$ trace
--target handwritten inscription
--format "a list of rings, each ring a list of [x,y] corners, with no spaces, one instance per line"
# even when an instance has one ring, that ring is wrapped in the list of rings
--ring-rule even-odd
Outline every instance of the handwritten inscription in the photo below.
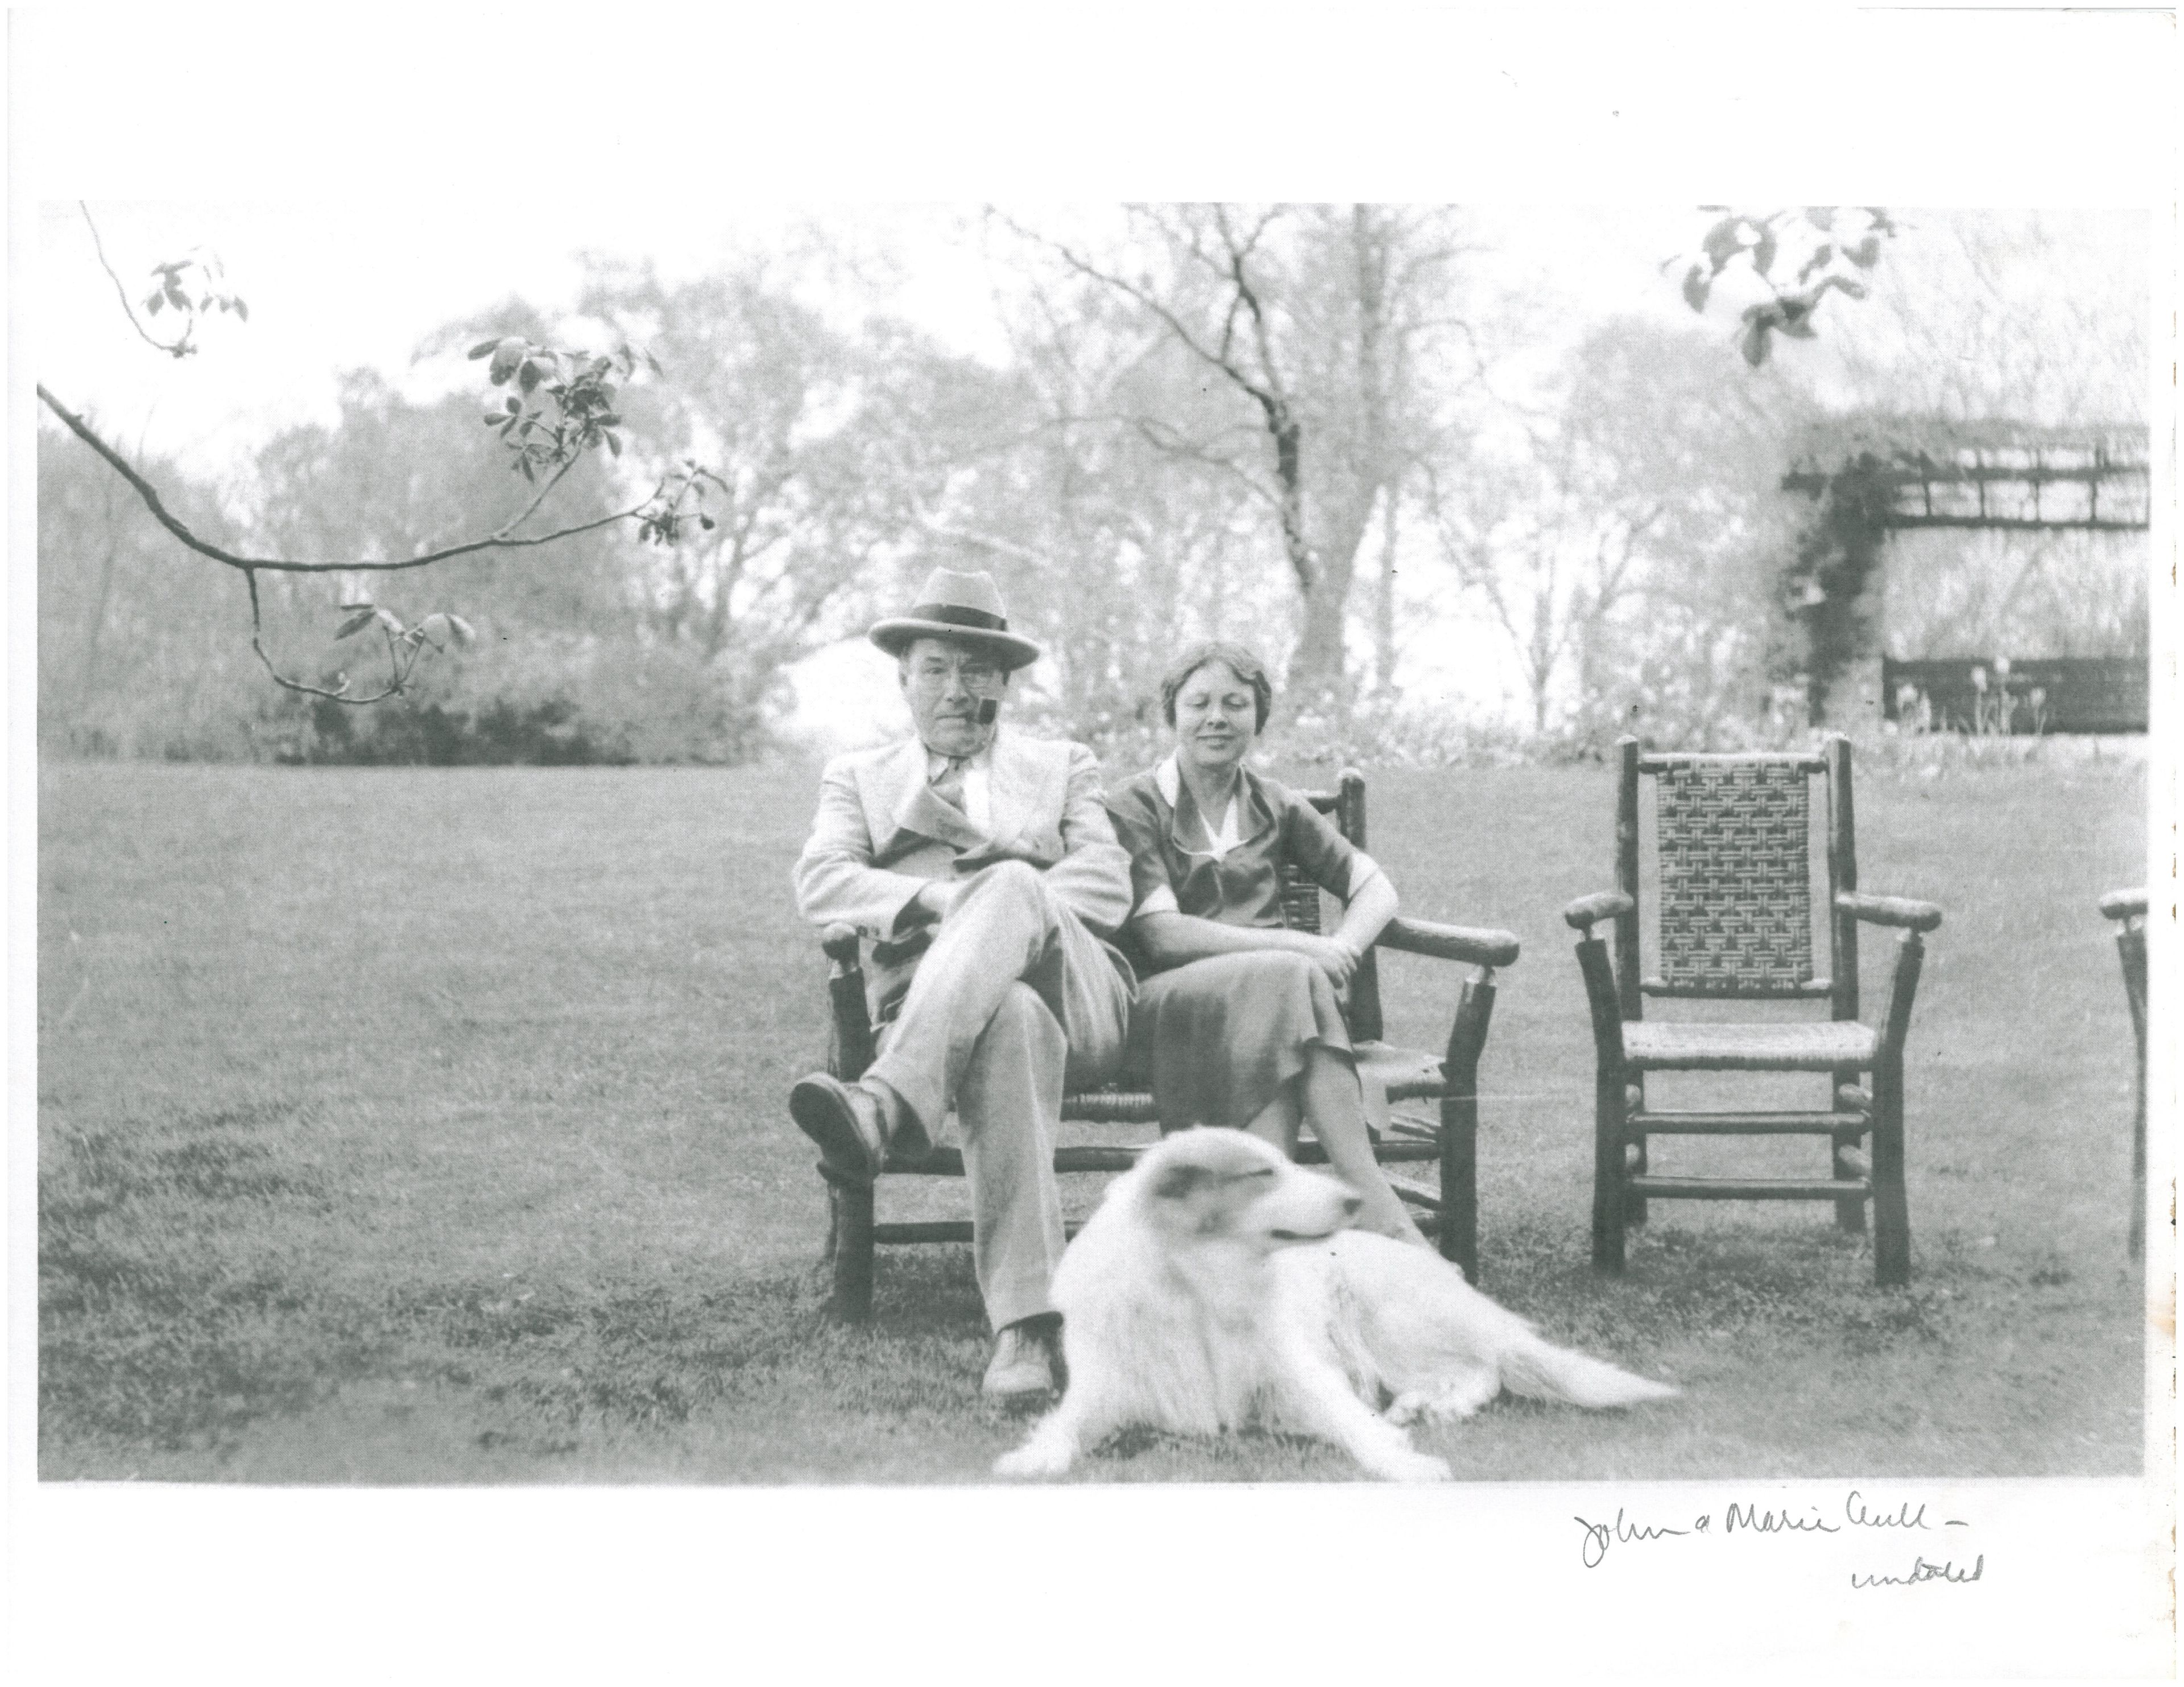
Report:
[[[1810,1534],[1833,1535],[1857,1530],[1930,1531],[1927,1503],[1875,1499],[1854,1488],[1847,1494],[1839,1509],[1814,1505],[1771,1506],[1732,1502],[1721,1512],[1719,1534],[1725,1536],[1746,1534],[1769,1536]],[[1632,1520],[1619,1506],[1612,1523],[1598,1523],[1575,1517],[1582,1530],[1581,1557],[1585,1568],[1598,1568],[1615,1546],[1714,1534],[1716,1517],[1711,1512],[1697,1514],[1681,1526]],[[1936,1567],[1920,1556],[1908,1576],[1853,1577],[1854,1587],[1908,1584],[1930,1580],[1976,1581],[1983,1573],[1983,1555],[1970,1572],[1958,1572],[1948,1561]],[[1966,1527],[1961,1519],[1944,1519],[1946,1528]]]
[[[1970,1571],[1958,1570],[1950,1560],[1937,1565],[1930,1562],[1918,1556],[1909,1573],[1900,1576],[1874,1574],[1863,1576],[1852,1572],[1849,1582],[1853,1590],[1889,1585],[1914,1585],[1930,1582],[1961,1584],[1980,1581],[1983,1574],[1984,1554],[1981,1554]]]

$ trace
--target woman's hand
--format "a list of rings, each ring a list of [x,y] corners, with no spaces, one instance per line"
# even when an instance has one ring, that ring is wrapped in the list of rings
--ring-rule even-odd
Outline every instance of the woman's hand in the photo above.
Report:
[[[1291,942],[1327,975],[1332,983],[1339,988],[1346,987],[1355,972],[1360,957],[1359,952],[1338,938],[1307,933],[1291,933]]]

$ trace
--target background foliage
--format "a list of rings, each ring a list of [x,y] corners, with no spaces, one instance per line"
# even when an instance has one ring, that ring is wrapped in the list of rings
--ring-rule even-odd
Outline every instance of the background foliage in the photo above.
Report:
[[[595,264],[565,311],[516,298],[423,337],[412,379],[350,371],[330,420],[278,431],[217,482],[144,462],[179,515],[219,543],[280,555],[386,560],[493,528],[536,493],[509,468],[519,347],[632,344],[657,363],[614,393],[610,451],[584,454],[549,494],[552,523],[582,526],[702,464],[707,501],[659,545],[622,521],[531,552],[488,552],[410,573],[263,576],[267,650],[282,671],[329,688],[370,658],[370,638],[335,642],[343,603],[371,593],[411,625],[434,610],[461,614],[476,642],[419,664],[404,699],[364,711],[276,692],[252,663],[242,590],[169,540],[103,464],[48,422],[39,450],[41,743],[53,755],[311,762],[738,762],[777,743],[797,664],[899,603],[936,561],[994,571],[1016,619],[1050,648],[1017,714],[1119,753],[1156,738],[1152,680],[1180,642],[1218,634],[1255,643],[1285,673],[1276,735],[1302,755],[1363,748],[1401,760],[1595,752],[1623,730],[1698,746],[1756,743],[1795,727],[1776,691],[1885,608],[1891,654],[2132,654],[2145,649],[2145,588],[2131,548],[1980,535],[1846,554],[1833,510],[1780,489],[1791,457],[1835,424],[2130,424],[2143,418],[2144,289],[2081,219],[1933,214],[1876,221],[1868,210],[1694,217],[1691,266],[1669,264],[1654,309],[1581,320],[1517,261],[1510,228],[1453,209],[1206,205],[1138,208],[1103,218],[976,219],[1005,353],[972,356],[890,311],[878,288],[817,248],[724,261],[716,272],[671,281],[642,265]],[[1785,581],[1830,582],[1829,602],[1797,623]],[[1796,302],[1836,274],[1857,281],[1821,315]],[[472,348],[504,379],[481,426]],[[1879,568],[1887,593],[1861,604],[1854,589]]]

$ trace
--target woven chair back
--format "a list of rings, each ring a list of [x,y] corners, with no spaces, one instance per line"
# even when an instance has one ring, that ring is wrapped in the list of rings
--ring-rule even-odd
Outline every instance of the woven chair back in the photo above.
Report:
[[[1663,767],[1655,774],[1660,982],[1675,994],[1744,997],[1797,995],[1814,977],[1809,776],[1800,763],[1755,761],[1688,763]]]

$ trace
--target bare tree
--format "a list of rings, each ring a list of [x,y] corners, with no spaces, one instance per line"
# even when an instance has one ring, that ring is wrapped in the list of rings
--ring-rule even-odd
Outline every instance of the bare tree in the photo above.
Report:
[[[1566,359],[1556,406],[1546,419],[1518,418],[1497,446],[1429,465],[1426,502],[1442,557],[1505,636],[1525,683],[1535,730],[1549,728],[1559,695],[1581,714],[1613,695],[1632,693],[1637,674],[1697,664],[1718,692],[1729,653],[1756,663],[1768,632],[1771,586],[1796,509],[1776,485],[1787,437],[1805,402],[1778,370],[1748,376],[1712,337],[1619,320],[1593,331]],[[1655,650],[1679,652],[1674,663],[1654,663]]]
[[[1112,290],[1212,376],[1241,415],[1206,429],[1160,415],[1138,417],[1139,430],[1157,448],[1233,478],[1269,516],[1298,605],[1298,631],[1286,690],[1295,707],[1342,699],[1347,616],[1359,552],[1379,506],[1414,460],[1425,350],[1430,342],[1468,331],[1448,303],[1451,270],[1464,250],[1446,216],[1371,206],[1256,208],[1220,204],[1133,209],[1131,250],[1100,253],[1001,220],[1056,258],[1066,271]]]

